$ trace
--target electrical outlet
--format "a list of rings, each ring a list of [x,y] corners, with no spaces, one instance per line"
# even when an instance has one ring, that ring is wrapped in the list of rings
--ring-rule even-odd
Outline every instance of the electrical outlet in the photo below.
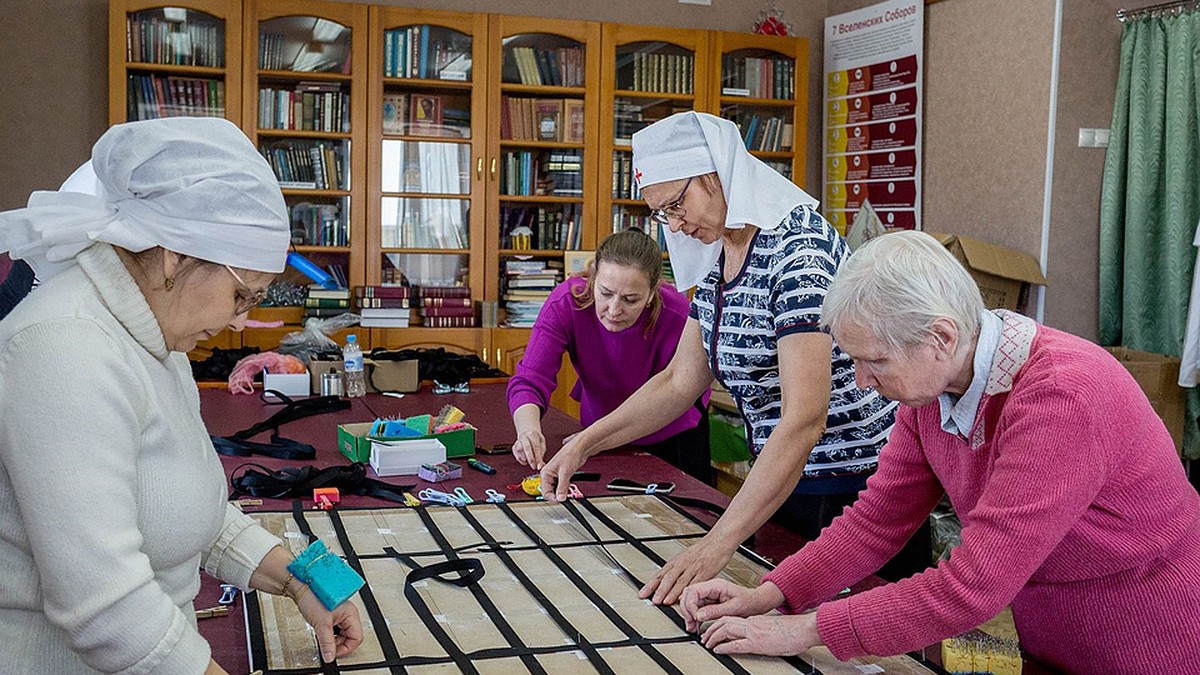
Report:
[[[1078,147],[1083,148],[1104,148],[1108,146],[1110,131],[1109,129],[1079,128]]]

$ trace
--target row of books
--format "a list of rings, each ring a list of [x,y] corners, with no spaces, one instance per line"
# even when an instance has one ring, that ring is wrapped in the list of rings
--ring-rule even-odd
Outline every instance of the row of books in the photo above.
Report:
[[[399,93],[383,95],[383,133],[388,134],[399,134],[463,138],[470,138],[470,111],[462,108],[444,108],[444,97],[435,95]]]
[[[348,132],[350,123],[349,106],[349,96],[340,89],[340,85],[328,83],[308,83],[300,82],[292,89],[263,88],[259,90],[258,105],[258,126],[262,129],[298,130],[328,132]]]
[[[579,47],[544,48],[532,47],[515,47],[507,51],[504,58],[505,82],[518,82],[525,85],[534,85],[580,87],[584,86],[585,78],[585,51]]]
[[[339,35],[328,41],[322,41],[318,50],[311,50],[308,45],[300,45],[293,42],[289,44],[287,35],[272,33],[261,33],[259,37],[259,68],[263,70],[289,70],[295,72],[328,72],[348,74],[350,67],[350,56],[345,28]],[[317,19],[325,26],[336,26],[333,22]]]
[[[433,35],[437,28],[428,26],[414,26],[387,31],[384,35],[384,77],[452,80],[457,81],[470,81],[472,61],[470,42],[460,43]]]
[[[650,219],[649,214],[644,212],[640,213],[630,212],[618,207],[614,208],[612,226],[613,233],[631,229],[637,229],[655,239],[658,243],[660,250],[667,251],[665,235],[667,227],[661,226]]]
[[[690,104],[682,102],[666,100],[657,101],[648,105],[640,100],[618,97],[614,102],[614,142],[620,144],[629,144],[633,134],[651,124],[679,112],[684,112],[692,109]]]
[[[582,195],[582,151],[507,151],[502,154],[501,167],[501,194],[511,196],[527,196],[546,195],[576,197]]]
[[[584,103],[582,99],[534,98],[511,97],[506,95],[501,97],[501,138],[505,140],[531,140],[573,143],[583,143],[585,128]]]
[[[791,58],[766,58],[725,55],[722,60],[722,94],[726,96],[743,96],[761,98],[794,99],[795,64]]]
[[[739,127],[747,150],[770,152],[790,151],[793,146],[794,127],[785,117],[752,114],[736,116],[733,120]]]
[[[694,92],[694,56],[690,54],[673,54],[651,53],[638,51],[618,58],[618,88],[636,91],[656,92],[689,95]]]
[[[792,165],[790,161],[780,161],[774,160],[770,161],[764,160],[765,164],[791,181],[792,175]]]
[[[636,200],[641,199],[640,188],[635,180],[631,153],[615,150],[613,154],[612,177],[612,195],[614,199],[627,199]]]
[[[187,23],[168,21],[161,17],[127,14],[126,61],[131,62],[223,68],[225,61],[224,27],[219,24]]]
[[[282,188],[337,190],[347,189],[345,147],[341,142],[331,143],[322,141],[294,140],[289,139],[265,144],[259,149],[274,171]]]
[[[155,75],[129,74],[127,82],[127,109],[130,120],[144,120],[180,116],[201,116],[222,117],[225,113],[225,89],[223,80]]]
[[[580,250],[582,243],[582,204],[564,204],[554,208],[502,205],[500,216],[501,227],[500,236],[500,247],[505,249],[524,250]]]
[[[292,230],[292,243],[300,245],[333,246],[349,246],[348,222],[339,204],[317,204],[301,202],[291,206],[289,210]]]
[[[505,275],[502,281],[502,297],[506,314],[506,327],[532,327],[546,300],[562,278],[562,262],[555,260],[529,260],[509,259],[504,262]]]

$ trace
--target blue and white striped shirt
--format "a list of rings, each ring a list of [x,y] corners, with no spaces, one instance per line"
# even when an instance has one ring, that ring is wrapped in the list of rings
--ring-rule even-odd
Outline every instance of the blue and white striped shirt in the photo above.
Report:
[[[818,331],[824,294],[838,269],[851,253],[845,241],[823,217],[803,205],[794,209],[777,229],[757,231],[742,269],[735,279],[721,284],[723,257],[697,287],[689,314],[698,319],[707,356],[715,377],[733,396],[747,425],[750,450],[757,457],[781,418],[782,396],[776,340],[789,334]],[[803,475],[811,477],[845,476],[872,472],[893,424],[897,405],[878,394],[874,389],[860,390],[855,385],[853,361],[834,344],[832,352],[832,383],[826,431],[810,455]]]

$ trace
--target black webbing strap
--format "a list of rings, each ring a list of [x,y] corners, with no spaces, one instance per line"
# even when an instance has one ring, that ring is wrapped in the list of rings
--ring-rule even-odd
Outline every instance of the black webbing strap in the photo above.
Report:
[[[273,389],[261,392],[265,402],[273,403],[264,397],[269,393],[278,397],[286,406],[264,421],[225,437],[211,436],[214,447],[219,454],[230,456],[245,456],[260,455],[293,461],[308,461],[315,458],[316,452],[312,445],[279,436],[279,426],[306,417],[348,409],[352,406],[349,401],[333,396],[315,397],[297,401]],[[250,441],[249,439],[266,431],[272,432],[268,443]]]
[[[573,569],[550,545],[545,543],[525,522],[516,515],[507,503],[501,503],[500,507],[530,539],[538,543],[543,552],[559,569],[606,617],[617,628],[629,639],[640,643],[636,645],[667,673],[683,675],[682,671],[677,667],[651,643],[640,642],[637,629],[632,626]],[[606,555],[616,563],[615,559],[605,550]],[[581,634],[578,641],[584,642]]]
[[[369,581],[358,592],[361,601],[375,629],[376,637],[384,657],[389,663],[389,670],[395,675],[402,675],[407,672],[400,662],[400,654],[392,636],[386,619],[373,593]],[[336,508],[327,513],[348,564],[366,581],[366,576],[356,552],[351,543]]]
[[[309,545],[317,539],[313,533],[306,517],[301,500],[294,500],[292,507],[292,514],[295,521],[302,534],[306,535]],[[320,672],[325,675],[335,675],[341,672],[335,660],[327,663],[323,661],[318,656],[318,661],[320,668]]]
[[[374,497],[397,503],[404,503],[403,491],[412,490],[415,485],[394,485],[367,477],[365,464],[340,465],[321,469],[312,466],[288,467],[272,470],[257,464],[247,463],[234,469],[230,477],[231,499],[244,495],[271,498],[311,498],[314,489],[324,487],[337,487],[341,493]]]
[[[587,499],[581,500],[568,500],[562,503],[573,516],[590,534],[637,588],[644,586],[644,582],[631,573],[625,566],[620,564],[603,545],[600,538],[588,522],[586,516],[580,512],[574,502],[581,502],[600,522],[649,559],[661,566],[666,563],[660,556],[642,542],[636,539]],[[734,675],[749,675],[749,672],[728,655],[710,654]],[[672,621],[680,629],[686,631],[686,625],[682,616],[667,606],[656,605],[662,614]],[[688,634],[689,639],[699,644],[701,636]]]

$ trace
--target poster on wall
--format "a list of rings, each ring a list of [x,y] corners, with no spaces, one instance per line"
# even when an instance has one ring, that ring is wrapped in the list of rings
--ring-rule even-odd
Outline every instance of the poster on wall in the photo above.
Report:
[[[844,236],[851,233],[861,213],[858,231],[869,226],[891,228],[921,229],[921,154],[923,54],[923,0],[892,0],[858,10],[829,17],[825,21],[824,84],[824,184],[823,213]]]

